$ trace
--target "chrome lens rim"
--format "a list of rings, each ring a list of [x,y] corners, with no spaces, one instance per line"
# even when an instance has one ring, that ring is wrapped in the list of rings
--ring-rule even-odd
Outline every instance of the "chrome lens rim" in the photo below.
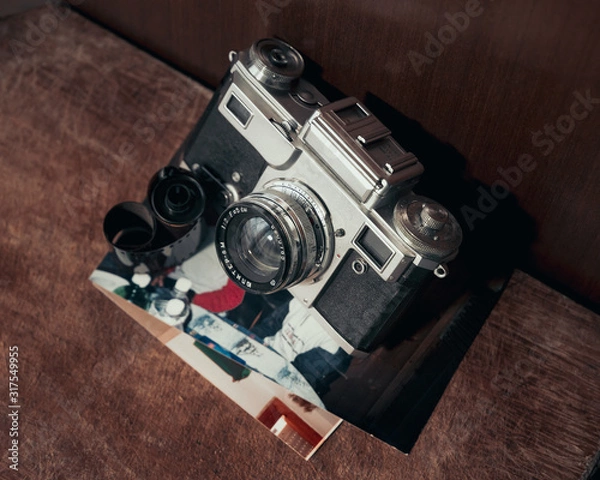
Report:
[[[291,182],[277,182],[264,191],[253,193],[230,207],[221,215],[217,224],[216,242],[218,257],[225,271],[232,280],[247,291],[258,293],[273,293],[314,277],[326,268],[330,252],[327,218],[323,212],[318,213],[304,201],[307,197],[298,194],[298,189],[290,190]],[[251,251],[261,245],[266,246],[271,250],[267,252]],[[261,259],[269,258],[264,269],[260,268]],[[257,238],[244,238],[244,235],[256,235]],[[311,201],[309,205],[318,205],[315,201]],[[268,234],[271,238],[260,237]]]

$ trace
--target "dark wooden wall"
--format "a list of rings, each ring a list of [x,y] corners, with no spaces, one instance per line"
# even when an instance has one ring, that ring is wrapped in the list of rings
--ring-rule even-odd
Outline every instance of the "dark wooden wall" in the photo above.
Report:
[[[461,159],[464,173],[491,187],[498,196],[504,193],[497,182],[509,177],[509,189],[524,212],[533,220],[535,238],[522,266],[592,302],[600,302],[600,256],[597,249],[600,225],[600,55],[600,8],[596,2],[557,0],[452,1],[438,0],[373,1],[359,0],[157,0],[153,1],[77,0],[77,9],[214,87],[227,67],[227,51],[245,48],[258,38],[274,35],[287,40],[322,67],[323,78],[347,94],[387,104],[418,124],[441,144],[451,145],[455,150],[454,158],[427,158],[427,148],[400,132],[399,139],[419,155],[427,167]],[[486,198],[480,190],[457,207],[460,215],[477,229],[496,208],[494,199]],[[506,224],[513,237],[525,236],[520,223]],[[480,249],[481,263],[495,254],[495,249]]]

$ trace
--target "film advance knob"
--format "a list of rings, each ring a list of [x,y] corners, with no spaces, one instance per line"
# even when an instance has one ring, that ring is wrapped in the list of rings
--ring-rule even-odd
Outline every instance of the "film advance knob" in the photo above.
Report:
[[[462,239],[462,232],[458,223],[448,210],[436,202],[425,197],[416,195],[408,195],[398,201],[395,207],[393,220],[396,231],[404,242],[418,254],[431,261],[444,261],[455,256]]]

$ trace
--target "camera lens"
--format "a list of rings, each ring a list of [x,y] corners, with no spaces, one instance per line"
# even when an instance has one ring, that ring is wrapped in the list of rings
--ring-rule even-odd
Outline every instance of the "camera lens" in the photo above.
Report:
[[[249,56],[247,66],[252,75],[265,85],[276,89],[285,90],[289,89],[291,84],[301,76],[304,69],[304,61],[300,53],[285,42],[275,39],[263,39],[253,44],[249,52]]]
[[[255,293],[272,293],[315,277],[328,266],[331,250],[331,240],[329,219],[325,209],[318,199],[303,185],[285,181],[278,181],[268,184],[264,191],[252,193],[223,212],[217,223],[216,245],[220,261],[230,278],[244,289]]]

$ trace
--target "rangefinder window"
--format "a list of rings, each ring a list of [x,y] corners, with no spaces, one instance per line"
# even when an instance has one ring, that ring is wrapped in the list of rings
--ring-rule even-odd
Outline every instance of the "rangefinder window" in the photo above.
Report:
[[[247,126],[252,116],[252,114],[238,98],[233,94],[232,94],[226,105],[227,108],[240,123],[243,127]]]
[[[361,249],[378,268],[382,269],[383,267],[391,257],[393,252],[372,230],[366,227],[358,237],[356,243]]]

